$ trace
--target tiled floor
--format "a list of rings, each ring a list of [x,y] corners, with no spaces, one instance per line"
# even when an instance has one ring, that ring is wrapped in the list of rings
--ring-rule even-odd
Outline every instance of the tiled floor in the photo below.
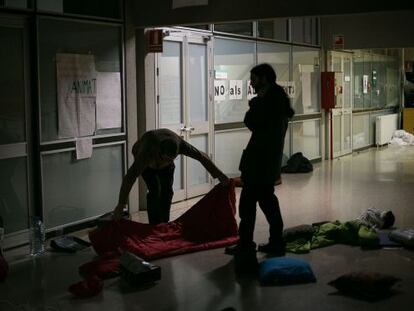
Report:
[[[412,310],[412,295],[414,291],[414,251],[402,249],[394,250],[362,250],[358,247],[337,245],[315,250],[303,255],[287,254],[292,257],[302,258],[310,262],[317,278],[317,283],[279,287],[261,287],[255,279],[235,277],[231,256],[223,254],[223,248],[157,260],[152,262],[162,267],[162,280],[156,284],[146,288],[132,289],[127,287],[118,279],[106,281],[103,293],[91,299],[83,300],[73,299],[66,289],[71,284],[80,280],[76,269],[79,265],[92,259],[94,255],[92,250],[81,251],[76,254],[64,254],[50,253],[35,260],[23,255],[28,250],[21,248],[5,254],[12,259],[10,274],[6,282],[0,284],[0,311],[29,310],[75,310],[79,311],[134,310],[219,310],[231,306],[239,310]],[[283,184],[275,188],[279,198],[286,227],[326,220],[349,220],[355,218],[369,207],[375,207],[382,210],[392,210],[395,214],[397,227],[414,227],[414,147],[390,147],[378,149],[372,149],[331,161],[324,161],[315,165],[313,174],[283,175]],[[336,292],[326,283],[344,273],[352,270],[367,270],[392,274],[403,280],[397,287],[398,293],[389,299],[373,303],[332,294]],[[262,213],[258,212],[255,236],[256,242],[265,242],[267,238],[267,226]],[[198,199],[174,205],[171,218],[177,217]],[[133,217],[144,222],[146,215],[142,213]],[[258,254],[259,261],[264,258]]]

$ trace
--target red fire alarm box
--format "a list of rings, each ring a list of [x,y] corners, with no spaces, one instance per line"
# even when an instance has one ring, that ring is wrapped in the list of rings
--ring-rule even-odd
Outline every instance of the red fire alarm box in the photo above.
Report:
[[[343,72],[321,72],[321,104],[323,109],[330,109],[340,107],[342,106],[343,98]]]
[[[150,53],[162,53],[163,51],[163,33],[161,29],[157,29],[153,30],[150,30],[146,32],[147,40],[147,52]]]

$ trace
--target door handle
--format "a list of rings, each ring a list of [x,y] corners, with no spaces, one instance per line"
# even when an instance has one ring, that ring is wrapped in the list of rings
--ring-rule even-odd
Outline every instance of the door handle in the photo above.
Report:
[[[193,127],[189,127],[183,126],[185,127],[181,127],[180,130],[182,132],[191,132],[195,130],[195,128]]]

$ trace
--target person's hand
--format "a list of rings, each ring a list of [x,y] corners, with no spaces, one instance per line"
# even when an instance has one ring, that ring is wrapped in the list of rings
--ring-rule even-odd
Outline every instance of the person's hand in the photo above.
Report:
[[[122,219],[123,213],[123,211],[126,206],[126,204],[118,204],[114,210],[113,213],[113,217],[112,215],[113,220],[118,221],[121,219]]]

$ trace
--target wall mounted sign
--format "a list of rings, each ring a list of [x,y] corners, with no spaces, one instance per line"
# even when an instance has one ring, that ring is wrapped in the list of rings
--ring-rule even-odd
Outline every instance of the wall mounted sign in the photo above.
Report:
[[[344,48],[344,35],[334,35],[333,38],[333,48],[334,50],[338,49],[343,50]]]
[[[57,85],[58,109],[58,133],[60,138],[79,137],[93,135],[96,128],[96,110],[97,74],[95,68],[94,55],[70,54],[56,54]]]
[[[162,53],[163,51],[163,33],[161,29],[153,29],[155,30],[150,30],[146,32],[147,40],[147,52],[150,53]]]
[[[214,80],[214,101],[224,101],[226,98],[226,88],[227,80]]]

